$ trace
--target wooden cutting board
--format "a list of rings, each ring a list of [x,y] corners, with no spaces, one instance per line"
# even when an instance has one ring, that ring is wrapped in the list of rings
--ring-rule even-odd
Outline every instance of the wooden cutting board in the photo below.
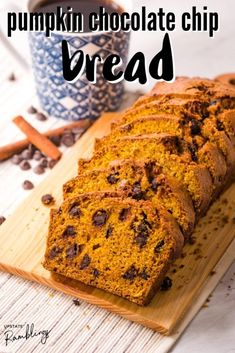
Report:
[[[169,291],[157,293],[150,305],[146,307],[140,307],[116,296],[63,277],[52,275],[42,267],[41,263],[44,255],[49,217],[49,209],[41,204],[41,196],[50,192],[55,198],[58,206],[62,200],[62,184],[73,176],[77,174],[77,160],[91,155],[95,138],[100,137],[108,133],[111,121],[115,118],[115,113],[107,113],[100,118],[82,137],[61,160],[51,172],[49,176],[41,183],[7,220],[0,228],[0,269],[46,285],[97,305],[165,334],[176,333],[176,328],[186,324],[192,319],[193,313],[200,308],[195,300],[199,297],[205,299],[227,269],[234,257],[233,252],[229,252],[219,269],[219,273],[214,273],[213,269],[224,253],[234,238],[235,232],[235,185],[231,186],[211,208],[206,217],[201,220],[196,229],[194,235],[196,243],[185,246],[183,256],[174,263],[168,275],[173,281],[173,286]],[[183,317],[187,317],[187,322],[182,322]],[[204,297],[200,294],[204,292]]]

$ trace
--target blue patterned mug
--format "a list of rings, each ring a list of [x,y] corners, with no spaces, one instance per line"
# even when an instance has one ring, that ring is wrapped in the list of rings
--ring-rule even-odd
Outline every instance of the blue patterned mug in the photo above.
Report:
[[[116,110],[121,103],[124,90],[124,82],[111,83],[105,80],[102,74],[102,64],[97,64],[97,79],[95,84],[89,82],[84,74],[78,78],[75,82],[69,82],[65,80],[63,76],[62,53],[62,40],[65,39],[69,43],[71,55],[78,50],[82,50],[86,54],[92,55],[97,54],[103,59],[112,54],[117,54],[123,59],[123,65],[120,69],[125,67],[127,60],[130,32],[100,32],[78,33],[68,33],[55,31],[51,33],[51,37],[46,37],[45,32],[30,32],[29,39],[32,61],[33,70],[36,84],[36,88],[40,103],[42,107],[49,115],[68,120],[78,120],[87,118],[94,119],[98,118],[102,112]],[[42,0],[29,0],[28,5],[28,11],[33,13]],[[113,0],[117,5],[122,7],[126,11],[130,11],[126,4],[131,2],[124,0]]]

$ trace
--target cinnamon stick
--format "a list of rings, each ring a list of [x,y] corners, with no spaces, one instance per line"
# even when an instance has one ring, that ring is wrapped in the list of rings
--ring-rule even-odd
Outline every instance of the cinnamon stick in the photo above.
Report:
[[[52,159],[56,160],[60,159],[60,158],[62,154],[58,148],[45,136],[42,134],[31,125],[21,116],[18,116],[13,119],[13,121],[16,125],[27,137],[30,142],[34,145],[43,153],[48,157],[52,158]]]
[[[26,148],[27,148],[30,143],[29,139],[24,139],[4,146],[0,146],[0,161],[3,161],[22,151]],[[61,127],[47,131],[43,133],[42,134],[47,137],[51,137],[60,136],[66,131],[64,130],[70,130],[74,128],[80,128],[85,131],[91,124],[91,122],[89,119],[86,119],[71,123]]]

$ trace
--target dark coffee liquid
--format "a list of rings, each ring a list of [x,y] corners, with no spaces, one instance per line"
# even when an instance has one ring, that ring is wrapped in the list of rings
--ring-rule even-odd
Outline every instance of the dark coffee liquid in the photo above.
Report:
[[[105,0],[50,0],[52,1],[46,0],[42,0],[36,8],[31,12],[44,13],[56,13],[58,6],[62,7],[63,11],[66,12],[68,11],[68,7],[72,7],[74,13],[75,12],[83,14],[84,18],[84,32],[90,32],[89,25],[89,16],[91,12],[99,13],[99,8],[104,6],[106,13],[110,14],[114,12],[122,13],[123,11],[120,6],[111,1]]]

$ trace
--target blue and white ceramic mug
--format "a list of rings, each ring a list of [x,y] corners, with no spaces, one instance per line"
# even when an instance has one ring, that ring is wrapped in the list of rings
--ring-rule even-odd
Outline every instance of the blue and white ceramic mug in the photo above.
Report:
[[[89,82],[83,74],[76,82],[71,83],[65,80],[63,76],[62,59],[62,40],[64,39],[69,43],[71,55],[77,50],[81,50],[86,54],[92,55],[99,54],[103,60],[110,54],[117,54],[122,58],[124,67],[126,65],[129,46],[130,32],[113,32],[108,32],[71,33],[61,32],[53,32],[50,37],[46,37],[45,32],[30,32],[29,37],[33,70],[36,83],[36,89],[42,109],[46,111],[49,115],[68,120],[78,120],[87,118],[94,119],[98,118],[102,112],[116,110],[121,103],[124,90],[124,82],[112,83],[105,80],[102,74],[102,65],[98,65],[97,72],[97,79],[95,84]],[[41,0],[28,0],[28,12],[34,12]],[[130,7],[130,2],[125,0],[112,0],[116,4],[127,11],[131,11],[126,4]]]

